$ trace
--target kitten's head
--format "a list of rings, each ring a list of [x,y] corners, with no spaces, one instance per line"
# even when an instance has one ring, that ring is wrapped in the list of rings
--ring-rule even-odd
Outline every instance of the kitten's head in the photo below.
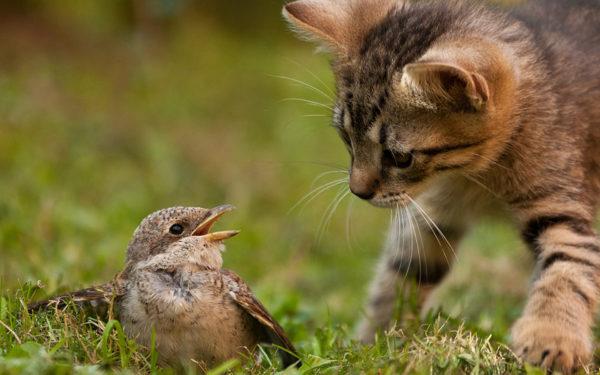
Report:
[[[498,156],[510,133],[510,126],[504,124],[513,86],[512,74],[498,47],[492,43],[480,41],[473,43],[464,32],[467,27],[450,7],[415,4],[409,5],[396,0],[299,0],[285,5],[284,15],[296,30],[315,40],[334,55],[333,66],[336,78],[337,92],[334,114],[334,124],[351,155],[350,188],[354,194],[378,206],[391,207],[407,203],[407,196],[415,196],[440,175],[481,172]]]

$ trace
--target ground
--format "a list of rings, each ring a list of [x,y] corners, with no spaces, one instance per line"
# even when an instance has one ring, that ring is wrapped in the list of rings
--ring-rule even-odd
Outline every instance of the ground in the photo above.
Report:
[[[301,373],[423,374],[428,373],[543,373],[519,364],[507,346],[509,327],[522,310],[532,259],[509,224],[484,219],[461,246],[455,268],[435,297],[441,307],[427,318],[419,319],[412,291],[398,306],[396,327],[379,336],[376,345],[362,346],[351,339],[388,222],[390,213],[369,206],[346,194],[347,184],[324,183],[343,179],[348,156],[329,123],[332,83],[326,56],[314,54],[309,46],[294,40],[278,17],[278,4],[268,4],[267,24],[255,29],[249,19],[242,23],[209,7],[166,22],[143,21],[132,30],[73,1],[69,8],[8,16],[0,24],[0,246],[0,373],[167,373],[171,370],[158,368],[151,348],[140,348],[124,337],[118,323],[88,319],[74,308],[30,316],[23,307],[29,300],[107,280],[122,268],[127,241],[138,223],[147,213],[166,206],[235,204],[239,209],[221,221],[219,228],[240,228],[243,233],[229,242],[224,265],[238,272],[286,329],[304,357]],[[267,349],[261,364],[252,366],[231,362],[211,371],[263,374],[276,372],[276,361]],[[302,199],[310,191],[321,194]]]

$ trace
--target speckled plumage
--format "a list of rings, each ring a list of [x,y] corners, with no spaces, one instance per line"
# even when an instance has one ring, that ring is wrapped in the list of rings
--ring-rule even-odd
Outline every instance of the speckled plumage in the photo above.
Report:
[[[261,343],[271,343],[283,348],[280,352],[284,366],[288,366],[298,361],[296,351],[283,330],[254,296],[242,279],[231,271],[222,269],[223,240],[235,235],[236,231],[209,232],[211,225],[224,213],[231,210],[232,206],[221,206],[211,209],[184,207],[175,207],[161,210],[147,216],[135,231],[127,251],[127,264],[124,270],[110,283],[59,296],[29,305],[31,310],[38,310],[52,305],[59,306],[71,301],[80,304],[87,304],[98,310],[115,301],[117,313],[127,335],[146,347],[150,347],[153,328],[156,333],[156,345],[160,361],[164,364],[177,365],[189,363],[193,360],[207,367],[212,367],[230,358],[241,357],[253,358],[257,345]],[[170,232],[173,225],[181,225],[182,233],[175,234]]]

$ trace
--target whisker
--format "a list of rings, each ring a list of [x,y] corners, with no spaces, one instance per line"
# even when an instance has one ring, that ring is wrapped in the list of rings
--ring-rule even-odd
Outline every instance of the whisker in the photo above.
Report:
[[[447,238],[436,223],[435,222],[428,213],[424,210],[422,206],[418,204],[415,200],[408,196],[407,197],[416,208],[420,211],[424,218],[430,222],[430,223],[436,230],[440,235],[450,250],[451,250],[455,259],[457,255],[453,247]],[[445,251],[444,254],[445,256]]]
[[[414,223],[414,217],[411,211],[407,209],[405,209],[413,235],[414,240],[411,242],[415,243],[416,250],[418,259],[419,273],[419,278],[418,282],[420,283],[421,281],[422,269],[422,264],[420,250]]]
[[[405,235],[404,239],[406,237],[410,243],[410,247],[409,262],[406,271],[405,270],[404,280],[407,280],[409,271],[411,267],[413,259],[413,243],[414,243],[412,235],[409,235],[411,236],[407,238]],[[403,215],[402,216],[404,227],[404,231],[408,236],[408,217],[409,219],[406,209],[403,209],[399,212]],[[403,243],[404,245],[404,241],[403,239]]]
[[[327,208],[318,230],[317,244],[319,244],[333,216],[339,205],[343,200],[351,192],[344,187],[341,189]]]
[[[435,232],[439,231],[432,226],[430,222],[427,218],[425,212],[419,207],[415,206],[418,210],[419,214],[420,213],[426,224],[429,228],[431,232],[434,236],[439,246],[442,251],[442,253],[448,266],[451,266],[451,262],[449,260],[445,250],[444,251],[444,246],[440,240],[437,233]]]
[[[310,70],[304,65],[303,65],[296,61],[290,58],[286,58],[286,59],[304,70],[308,73],[320,83],[323,87],[326,90],[332,95],[330,96],[334,96],[336,95],[334,91],[317,75]]]
[[[507,167],[501,164],[494,160],[484,156],[476,153],[472,153],[472,155],[483,159],[504,169],[508,171],[512,171]]]
[[[350,200],[347,207],[346,214],[346,239],[347,245],[352,252],[354,251],[351,234],[352,226],[351,218],[353,210],[353,208],[355,200],[351,199]]]
[[[322,117],[331,118],[331,115],[329,114],[305,114],[307,115],[302,115],[299,117]]]
[[[306,125],[312,125],[327,128],[331,125],[330,123],[333,116],[329,113],[308,113],[301,115],[297,115],[282,124],[283,127],[286,128],[291,127],[289,126],[298,124],[300,119],[305,118],[324,118],[328,120],[325,122],[318,121],[312,122]],[[280,101],[291,101],[288,99],[292,99],[294,101],[297,99],[301,99],[303,98],[287,98]],[[322,103],[320,104],[327,105]],[[310,99],[305,99],[308,100]],[[318,103],[320,102],[315,102]]]
[[[308,83],[295,78],[281,75],[274,75],[268,74],[268,76],[275,78],[277,78],[287,80],[301,85],[311,89],[318,93],[319,93],[331,101],[333,101],[333,97],[329,95],[320,89]]]
[[[398,212],[399,208],[397,204],[395,208],[390,209],[389,213],[390,217],[390,234],[387,240],[388,242],[387,246],[390,246],[386,250],[394,252],[390,263],[395,266],[397,263],[400,251],[401,251],[400,242],[400,221]],[[397,272],[401,269],[402,264],[399,262]],[[403,260],[400,258],[400,262]]]
[[[333,187],[347,182],[347,178],[340,179],[328,182],[310,191],[306,194],[295,204],[292,207],[287,214],[291,214],[297,207],[303,204],[306,205],[308,204],[318,196],[327,190]]]
[[[396,219],[398,224],[397,229],[396,235],[399,248],[397,250],[395,257],[400,257],[399,271],[402,266],[402,262],[404,261],[404,256],[400,252],[406,253],[407,249],[407,245],[406,244],[408,232],[407,231],[407,225],[405,222],[405,217],[404,208],[401,208],[397,203],[395,211]],[[406,281],[408,277],[408,273],[412,262],[412,247],[411,250],[407,267],[403,275],[403,281]],[[402,241],[400,245],[400,237]]]
[[[319,102],[307,99],[301,98],[285,98],[279,101],[281,102],[296,101],[319,107],[325,108],[331,111],[333,111],[333,107],[329,105]]]
[[[425,277],[427,280],[428,276],[428,266],[426,257],[427,253],[427,249],[425,247],[422,236],[420,228],[420,224],[418,218],[414,217],[414,213],[413,216],[415,221],[415,225],[419,238],[423,255],[424,264],[425,272]]]
[[[472,182],[476,184],[488,192],[495,197],[499,199],[501,199],[501,197],[484,184],[480,181],[479,181],[474,177],[464,173],[461,173],[461,175]]]
[[[344,170],[331,170],[333,171],[328,171],[321,173],[314,178],[312,182],[310,188],[311,186],[311,190],[319,180],[324,177],[328,175],[335,174],[348,174],[348,171]]]
[[[347,169],[343,166],[327,163],[315,161],[302,161],[304,160],[296,161],[278,161],[280,160],[274,161],[275,160],[271,161],[262,161],[259,163],[270,164],[292,165],[295,164],[306,164],[318,166],[322,167],[326,167],[331,169],[343,171],[347,172]]]

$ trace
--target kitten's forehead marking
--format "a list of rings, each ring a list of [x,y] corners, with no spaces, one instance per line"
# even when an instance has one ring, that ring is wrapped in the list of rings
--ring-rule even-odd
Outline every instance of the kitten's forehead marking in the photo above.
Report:
[[[382,126],[383,126],[381,121],[378,121],[374,123],[367,129],[366,136],[374,143],[379,144],[381,140],[381,130]]]
[[[384,108],[388,103],[394,75],[402,70],[405,65],[415,61],[422,57],[435,41],[449,29],[452,20],[445,7],[434,8],[418,5],[414,5],[410,7],[401,7],[392,11],[376,26],[365,36],[362,46],[355,59],[349,60],[340,65],[339,80],[343,93],[342,97],[349,115],[350,121],[349,127],[353,132],[367,135],[372,140],[376,140],[379,144],[381,124],[376,125]],[[415,36],[415,29],[423,30]]]
[[[378,88],[377,94],[366,96],[353,96],[351,100],[346,100],[344,104],[344,109],[343,127],[350,133],[355,133],[369,138],[379,144],[380,136],[380,130],[382,125],[380,120],[384,109],[387,104],[389,94],[387,87]],[[376,98],[374,101],[372,97]]]

